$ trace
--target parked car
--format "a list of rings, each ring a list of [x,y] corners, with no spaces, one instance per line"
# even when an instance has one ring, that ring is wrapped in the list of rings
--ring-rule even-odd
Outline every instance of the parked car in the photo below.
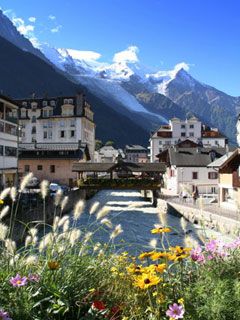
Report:
[[[50,183],[49,188],[50,196],[54,196],[58,190],[60,190],[64,191],[60,185],[56,183]]]

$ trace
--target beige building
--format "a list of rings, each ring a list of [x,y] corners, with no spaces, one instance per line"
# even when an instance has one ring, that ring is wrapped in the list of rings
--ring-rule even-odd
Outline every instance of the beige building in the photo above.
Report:
[[[18,107],[16,103],[7,97],[0,95],[0,190],[5,187],[14,185],[17,181],[17,147],[19,138],[18,135]]]
[[[240,210],[240,150],[239,148],[232,152],[229,152],[219,159],[210,164],[209,166],[219,169],[219,202],[220,206],[229,209]]]
[[[78,177],[76,172],[72,172],[72,167],[74,162],[85,162],[90,160],[89,150],[86,144],[70,143],[61,143],[56,144],[47,143],[43,144],[38,144],[22,144],[20,151],[19,158],[19,171],[21,175],[31,172],[41,181],[46,178],[50,182],[66,185],[71,187],[76,186]]]

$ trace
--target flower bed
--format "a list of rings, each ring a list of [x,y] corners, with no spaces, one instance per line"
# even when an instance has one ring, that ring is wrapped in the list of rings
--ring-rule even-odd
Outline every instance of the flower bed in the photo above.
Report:
[[[4,219],[7,213],[11,215],[11,224],[10,229],[1,221],[0,226],[1,253],[0,262],[0,318],[5,320],[86,319],[136,320],[140,319],[165,320],[181,319],[204,320],[240,320],[240,238],[228,244],[215,239],[200,244],[185,235],[185,246],[172,246],[167,237],[172,232],[172,228],[164,223],[164,213],[159,214],[161,225],[156,226],[148,233],[157,237],[150,242],[149,250],[135,257],[124,251],[124,244],[120,247],[115,244],[117,236],[123,231],[120,225],[114,227],[107,217],[108,212],[107,208],[99,208],[99,204],[95,203],[88,213],[96,218],[90,230],[76,228],[76,224],[83,211],[85,203],[80,200],[76,205],[72,222],[69,216],[60,216],[66,200],[60,192],[56,193],[55,203],[59,216],[55,216],[53,227],[38,240],[38,224],[33,227],[27,226],[28,232],[24,248],[17,249],[15,244],[10,238],[16,216],[15,211],[23,186],[22,184],[18,193],[13,188],[0,195],[1,203],[0,220]],[[109,242],[104,244],[92,242],[94,231],[100,228],[109,232]],[[12,200],[12,209],[4,207],[5,198],[10,195]],[[42,185],[43,202],[47,194],[47,182]],[[181,233],[186,233],[185,226],[183,221]]]

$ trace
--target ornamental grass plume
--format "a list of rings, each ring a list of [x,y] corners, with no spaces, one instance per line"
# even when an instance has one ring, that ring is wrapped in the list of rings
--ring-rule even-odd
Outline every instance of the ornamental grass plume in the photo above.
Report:
[[[27,248],[32,242],[32,238],[29,234],[25,239],[25,248]]]
[[[33,266],[38,264],[39,259],[37,255],[30,255],[26,257],[24,261],[24,264],[28,266]]]
[[[97,200],[96,202],[94,202],[90,209],[89,214],[92,215],[96,212],[100,204]]]
[[[61,202],[60,206],[61,208],[61,212],[63,212],[68,202],[69,198],[68,196],[65,196]]]
[[[102,209],[101,208],[97,214],[96,219],[99,220],[105,217],[110,211],[111,210],[107,207],[105,205]]]
[[[4,224],[0,222],[0,241],[5,241],[6,238],[8,233],[8,227]]]
[[[73,214],[73,218],[75,221],[79,219],[81,216],[85,207],[85,201],[81,200],[79,200],[76,204],[74,208]]]
[[[26,175],[24,177],[21,182],[19,190],[20,193],[23,192],[23,191],[32,179],[33,177],[33,173],[31,172]]]
[[[180,224],[183,231],[185,234],[187,231],[187,227],[188,223],[186,219],[183,217],[181,217],[180,220]]]
[[[166,226],[167,224],[167,214],[164,212],[160,212],[158,215],[158,217],[159,221],[162,226]]]
[[[37,237],[38,229],[34,227],[33,227],[31,228],[30,228],[28,232],[31,237],[34,238],[36,235]]]
[[[114,240],[112,239],[114,239],[123,232],[123,230],[121,226],[121,224],[118,224],[113,231],[110,236],[110,239]]]
[[[74,246],[79,238],[80,238],[81,233],[80,229],[75,228],[71,230],[69,234],[69,241],[71,246]]]
[[[10,239],[6,239],[5,242],[5,247],[8,253],[12,254],[13,255],[15,254],[16,250],[16,245],[15,241],[14,241]]]
[[[12,201],[15,202],[17,197],[17,191],[16,187],[12,187],[10,191],[10,196]]]
[[[58,225],[59,229],[62,225],[63,226],[64,223],[68,220],[69,220],[69,215],[66,215],[64,216],[59,220]]]
[[[109,219],[105,218],[104,218],[99,222],[102,224],[107,226],[108,228],[112,229],[113,228],[113,224],[112,223]]]
[[[9,195],[11,188],[5,188],[0,194],[0,200],[3,200]]]
[[[151,247],[155,249],[156,249],[157,245],[157,240],[158,239],[154,238],[150,240],[149,245]]]
[[[63,193],[62,189],[58,189],[55,195],[54,199],[54,203],[57,208],[59,205],[60,205],[63,194]]]
[[[8,206],[6,206],[1,210],[0,215],[0,219],[1,221],[4,217],[5,218],[9,211],[10,207]]]
[[[43,180],[40,185],[40,190],[42,198],[45,199],[47,195],[48,191],[49,183],[47,180]]]

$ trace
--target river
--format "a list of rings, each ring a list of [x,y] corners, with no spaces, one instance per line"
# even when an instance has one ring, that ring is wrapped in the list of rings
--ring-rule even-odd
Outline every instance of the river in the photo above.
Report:
[[[140,191],[127,191],[105,190],[103,191],[99,191],[94,197],[87,201],[85,209],[77,225],[81,229],[87,229],[90,231],[94,231],[101,225],[96,220],[95,215],[89,215],[89,211],[92,205],[96,202],[100,202],[100,208],[104,206],[108,207],[110,210],[106,218],[112,221],[113,225],[121,224],[123,231],[114,241],[114,242],[120,250],[125,250],[129,251],[133,254],[136,254],[144,250],[151,250],[149,243],[152,238],[159,239],[159,235],[154,235],[150,232],[153,227],[154,229],[154,224],[159,224],[159,220],[158,215],[159,209],[153,207],[151,202],[142,197]],[[172,227],[172,232],[167,235],[168,238],[171,245],[183,245],[184,234],[181,227],[179,218],[171,214],[167,214],[167,225]],[[94,234],[93,239],[102,243],[107,243],[109,240],[109,236],[112,230],[104,227],[110,231],[106,232],[101,228],[96,232]],[[195,226],[190,223],[188,223],[187,229],[189,234],[196,238]],[[158,247],[161,247],[160,241],[158,240]]]

